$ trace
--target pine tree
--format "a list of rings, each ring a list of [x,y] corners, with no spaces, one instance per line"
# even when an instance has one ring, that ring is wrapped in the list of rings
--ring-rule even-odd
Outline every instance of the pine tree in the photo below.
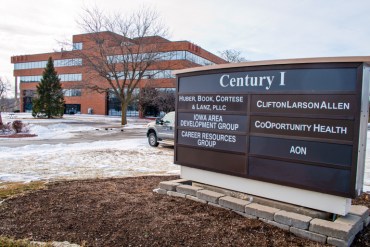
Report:
[[[51,57],[49,57],[48,62],[42,76],[41,82],[37,86],[37,97],[33,99],[32,115],[35,117],[45,117],[49,118],[56,117],[62,117],[64,112],[64,104],[65,104],[62,86],[61,85],[60,80],[54,67],[53,61]]]

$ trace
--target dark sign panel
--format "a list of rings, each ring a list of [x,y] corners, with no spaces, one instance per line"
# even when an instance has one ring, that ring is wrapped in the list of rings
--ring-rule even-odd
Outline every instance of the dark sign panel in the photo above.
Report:
[[[251,116],[251,129],[250,133],[271,134],[276,135],[305,137],[312,138],[331,139],[353,141],[353,120],[322,119],[300,118],[274,117],[262,116]]]
[[[177,105],[178,110],[190,110],[196,112],[241,112],[246,113],[248,104],[247,100],[247,96],[243,95],[222,95],[218,94],[214,95],[206,94],[201,94],[197,95],[194,94],[190,95],[179,95],[178,98],[178,107]]]
[[[249,157],[248,175],[252,178],[293,186],[299,186],[303,188],[319,190],[325,189],[330,193],[337,193],[342,194],[350,190],[350,170],[346,169],[338,169],[330,167],[317,166],[313,165],[308,165],[295,162],[286,162],[277,160],[256,158],[257,157]]]
[[[246,145],[246,140],[245,135],[224,134],[208,132],[203,132],[187,130],[179,130],[177,138],[179,144],[201,147],[205,148],[222,150],[235,152],[239,152],[244,153],[247,148]]]
[[[292,64],[288,66],[268,65],[257,67],[247,67],[193,72],[178,75],[177,88],[178,92],[176,108],[177,112],[175,163],[191,167],[227,174],[331,194],[348,197],[356,197],[357,169],[361,113],[362,85],[364,66],[360,63],[326,63],[324,64]]]
[[[323,92],[353,92],[356,90],[357,68],[329,68],[327,69],[312,69],[268,70],[256,71],[234,72],[233,71],[221,73],[184,77],[180,78],[178,90],[182,93],[217,93],[221,92],[225,93],[258,92],[280,92],[301,91],[310,92],[308,91]]]
[[[180,128],[185,128],[183,127],[195,129],[210,130],[208,131],[216,130],[226,132],[245,132],[246,134],[247,128],[247,116],[233,115],[208,114],[207,114],[195,113],[179,113],[177,125]]]
[[[268,113],[279,114],[283,113],[304,114],[317,114],[340,115],[344,115],[354,117],[354,110],[357,109],[356,95],[314,95],[311,94],[307,95],[251,95],[251,112],[256,113]]]
[[[177,153],[177,159],[182,162],[182,165],[202,169],[215,171],[233,175],[242,176],[247,173],[247,158],[245,155],[241,154],[226,153],[208,150],[203,150],[182,146],[178,146],[176,151]]]
[[[312,162],[330,164],[334,166],[343,167],[343,166],[350,167],[352,162],[352,145],[307,141],[299,140],[264,137],[250,136],[250,155],[253,155],[272,158],[277,157],[291,160]]]

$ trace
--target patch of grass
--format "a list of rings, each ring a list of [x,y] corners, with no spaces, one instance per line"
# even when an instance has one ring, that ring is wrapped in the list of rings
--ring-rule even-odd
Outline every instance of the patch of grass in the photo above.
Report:
[[[53,245],[49,243],[41,244],[43,245],[38,244],[34,244],[32,243],[28,240],[15,240],[11,238],[0,236],[0,247],[36,247],[40,246],[45,247],[52,247]]]
[[[26,192],[43,189],[45,188],[45,182],[41,181],[34,181],[36,182],[24,183],[4,183],[0,184],[0,200],[3,200],[12,196],[25,193]],[[2,247],[2,245],[0,245],[0,247]]]
[[[31,246],[29,241],[25,240],[15,240],[10,238],[4,237],[0,237],[0,246],[3,247],[27,247]]]

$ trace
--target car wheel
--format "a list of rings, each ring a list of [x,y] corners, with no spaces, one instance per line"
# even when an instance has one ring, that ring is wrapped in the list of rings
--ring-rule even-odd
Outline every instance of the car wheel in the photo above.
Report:
[[[151,132],[148,136],[148,141],[149,145],[153,147],[157,147],[159,144],[157,140],[157,137],[155,133],[153,132]]]

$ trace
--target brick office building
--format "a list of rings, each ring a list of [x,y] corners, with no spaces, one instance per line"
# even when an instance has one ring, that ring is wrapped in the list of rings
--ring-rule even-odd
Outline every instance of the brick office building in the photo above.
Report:
[[[92,34],[81,34],[73,36],[73,49],[69,51],[61,50],[63,51],[41,54],[23,55],[11,57],[11,61],[14,65],[15,89],[17,94],[19,85],[20,112],[28,112],[32,111],[32,98],[36,90],[36,86],[42,77],[42,73],[49,57],[53,58],[55,68],[61,80],[64,91],[66,105],[65,106],[65,113],[80,113],[84,114],[91,113],[103,115],[121,115],[119,102],[114,95],[108,92],[102,94],[89,90],[81,85],[91,78],[90,72],[84,65],[84,59],[79,55],[86,49],[98,44],[93,41]],[[149,83],[153,87],[163,90],[175,90],[175,79],[170,70],[175,70],[206,65],[226,63],[223,59],[187,41],[170,41],[164,38],[156,36],[157,37],[146,37],[145,44],[150,45],[155,43],[160,44],[158,53],[163,55],[163,61],[157,61],[167,63],[169,69],[156,71],[155,76],[149,76],[140,83],[139,88],[143,87]],[[112,46],[112,52],[117,44],[117,37],[134,45],[137,39],[129,39],[111,32],[104,32],[99,34]],[[129,107],[127,116],[139,116],[137,104],[133,104]],[[109,54],[109,56],[116,56],[116,54]],[[94,80],[105,80],[96,78]],[[171,52],[171,56],[167,55]]]

